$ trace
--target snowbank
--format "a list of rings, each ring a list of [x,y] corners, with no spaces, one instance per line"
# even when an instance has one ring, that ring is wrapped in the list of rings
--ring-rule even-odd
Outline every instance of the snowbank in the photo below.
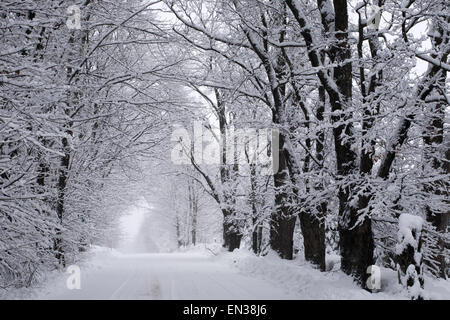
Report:
[[[284,288],[286,292],[292,292],[300,299],[319,299],[345,300],[366,299],[387,300],[398,299],[405,300],[409,299],[408,294],[402,286],[398,284],[397,271],[381,267],[381,290],[377,293],[371,293],[360,288],[350,277],[339,270],[338,258],[334,256],[327,257],[327,265],[330,265],[330,272],[320,272],[309,263],[300,258],[291,261],[280,259],[276,253],[270,252],[266,257],[258,257],[248,250],[240,249],[230,253],[223,253],[215,258],[231,266],[241,273],[266,280]],[[450,299],[450,281],[433,279],[427,277],[425,281],[425,299]]]
[[[61,287],[61,284],[65,284],[68,275],[65,270],[53,270],[44,274],[41,283],[32,287],[26,288],[9,288],[5,290],[0,289],[0,300],[23,300],[40,299],[43,295],[48,293],[48,292],[65,290],[67,287]],[[80,266],[83,270],[90,270],[101,269],[101,265],[100,261],[105,258],[113,256],[119,256],[123,254],[115,249],[95,245],[91,245],[88,251],[82,253],[77,257],[77,261],[73,264]]]

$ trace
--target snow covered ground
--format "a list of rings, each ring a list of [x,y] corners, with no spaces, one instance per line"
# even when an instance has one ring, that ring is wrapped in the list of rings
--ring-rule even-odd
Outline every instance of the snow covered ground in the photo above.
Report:
[[[263,257],[258,257],[246,250],[241,250],[220,255],[218,259],[227,260],[229,265],[234,265],[237,270],[244,274],[250,274],[256,278],[275,283],[279,286],[287,290],[298,299],[331,299],[335,300],[348,299],[352,300],[357,299],[409,299],[405,290],[398,284],[397,273],[391,269],[381,268],[381,289],[376,293],[371,293],[362,289],[353,282],[352,278],[340,271],[338,263],[328,272],[321,272],[315,268],[309,263],[300,258],[290,261],[280,259],[277,255],[273,254]],[[450,299],[450,280],[437,280],[426,277],[425,283],[424,296],[428,299]],[[329,257],[334,261],[337,257]]]
[[[95,258],[84,267],[81,267],[81,290],[69,290],[66,286],[66,277],[62,277],[51,285],[40,291],[35,297],[39,299],[295,299],[293,295],[267,281],[262,281],[252,277],[240,274],[234,269],[211,258],[207,253],[151,253],[123,254],[116,251],[98,253]]]
[[[81,274],[81,289],[68,290],[66,283],[69,275],[63,273],[53,274],[42,287],[18,292],[11,291],[7,298],[46,299],[218,299],[407,299],[406,293],[396,282],[396,273],[386,269],[382,269],[382,285],[381,292],[372,294],[357,287],[350,278],[338,270],[323,273],[315,269],[309,264],[298,259],[293,261],[282,260],[275,256],[257,257],[245,250],[237,250],[232,253],[221,252],[217,247],[203,245],[182,252],[172,253],[139,253],[125,254],[112,249],[95,247],[90,254],[91,258],[80,264]],[[431,299],[450,299],[450,281],[426,279],[425,295]]]

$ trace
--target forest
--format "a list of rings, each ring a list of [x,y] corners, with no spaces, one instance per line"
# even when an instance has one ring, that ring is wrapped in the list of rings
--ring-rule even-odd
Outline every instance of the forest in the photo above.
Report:
[[[370,291],[372,265],[397,271],[398,280],[412,299],[421,299],[425,280],[449,278],[450,152],[448,79],[450,44],[450,10],[446,0],[96,0],[2,0],[0,10],[0,291],[40,284],[50,270],[63,270],[94,244],[107,246],[121,238],[118,225],[123,209],[143,197],[162,211],[142,227],[164,225],[161,237],[172,251],[203,243],[219,243],[227,252],[244,247],[261,258],[273,252],[286,261],[300,256],[320,272],[330,272],[327,256],[339,255],[340,270],[360,287]]]

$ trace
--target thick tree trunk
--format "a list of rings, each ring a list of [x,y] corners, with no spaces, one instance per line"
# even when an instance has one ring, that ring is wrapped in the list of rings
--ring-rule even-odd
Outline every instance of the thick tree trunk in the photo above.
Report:
[[[247,153],[247,160],[249,164],[250,168],[250,184],[251,190],[250,199],[252,210],[252,249],[254,253],[258,255],[261,251],[262,233],[262,221],[258,220],[259,214],[257,207],[257,185],[256,168],[256,164],[252,163],[251,162]]]
[[[341,262],[341,268],[344,272],[353,276],[359,284],[364,286],[368,278],[367,267],[373,264],[373,259],[374,243],[372,235],[371,220],[366,217],[362,223],[352,229],[339,227],[340,244]],[[357,223],[353,219],[352,224]]]
[[[295,226],[295,217],[291,217],[287,214],[282,216],[279,215],[280,212],[278,212],[272,216],[270,232],[270,242],[271,248],[279,254],[281,258],[290,260],[293,259],[293,234]]]
[[[447,277],[447,266],[445,254],[445,243],[444,236],[447,231],[449,220],[449,213],[444,213],[436,214],[431,210],[427,207],[427,221],[431,223],[442,236],[437,240],[436,248],[435,248],[438,253],[433,258],[438,265],[439,269],[437,273],[433,272],[436,276],[446,279]]]
[[[224,219],[223,228],[223,236],[224,242],[222,246],[231,252],[235,250],[240,248],[241,238],[242,240],[242,235],[237,225],[236,224],[235,217],[233,212],[229,210],[223,210]]]
[[[427,162],[424,166],[428,165],[436,174],[450,174],[450,143],[444,141],[444,126],[446,114],[445,110],[448,106],[447,99],[443,96],[445,93],[447,73],[445,70],[441,70],[436,82],[437,84],[435,90],[441,97],[441,101],[431,104],[431,107],[426,110],[430,118],[427,125],[423,139],[425,146],[425,150],[424,155]],[[447,275],[447,268],[445,256],[445,243],[444,236],[447,231],[450,212],[436,212],[430,206],[426,206],[426,218],[436,230],[439,234],[435,250],[438,252],[433,258],[438,264],[439,271],[435,272],[431,267],[432,272],[437,276],[445,279]],[[449,202],[450,191],[449,193],[450,184],[448,180],[442,179],[430,186],[426,186],[425,191],[445,199],[444,202]],[[448,44],[448,36],[450,36],[450,32],[445,31],[441,28],[437,28],[439,36],[432,39],[436,49],[444,44]],[[443,62],[447,62],[447,57],[443,57]]]
[[[258,222],[258,212],[257,212],[255,203],[252,203],[252,214],[253,212],[252,225],[253,230],[252,233],[252,249],[255,254],[259,254],[261,249],[262,232],[262,228],[261,223],[263,222]]]
[[[316,209],[317,209],[314,216],[311,212],[303,212],[299,214],[301,228],[304,241],[304,255],[306,260],[318,266],[322,272],[326,270],[326,254],[325,231],[325,223],[323,219],[325,218],[327,211],[327,206],[326,202],[322,202]],[[316,141],[316,162],[313,167],[318,170],[323,170],[323,164],[324,156],[323,152],[324,148],[325,134],[324,130],[319,130]],[[325,88],[322,86],[319,87],[319,97],[320,103],[317,109],[316,114],[317,121],[324,121],[323,114],[325,110],[326,98]],[[323,190],[323,184],[319,181],[313,185],[314,191]]]
[[[424,281],[422,264],[423,260],[422,253],[422,246],[423,242],[422,237],[422,228],[423,220],[419,217],[403,214],[399,220],[399,232],[398,236],[399,242],[397,245],[397,251],[396,259],[399,282],[406,287],[412,299],[418,300],[422,300],[423,298],[421,291],[424,285]]]
[[[304,211],[299,214],[300,223],[303,237],[304,245],[304,255],[306,260],[318,266],[321,271],[325,271],[325,255],[326,251],[325,244],[325,223],[315,216],[309,212]]]
[[[284,138],[282,134],[279,135],[279,146],[272,146],[272,152],[278,152],[279,160],[278,158],[279,164],[278,171],[274,174],[275,196],[275,201],[276,211],[271,215],[270,230],[270,247],[279,254],[282,259],[293,259],[293,234],[295,226],[295,216],[291,214],[291,209],[289,206],[290,201],[289,190],[286,190],[290,183],[289,179],[289,175],[287,171],[287,163],[284,150]]]
[[[426,206],[426,220],[435,228],[438,233],[438,237],[437,242],[434,248],[437,253],[432,257],[438,265],[438,270],[434,270],[434,268],[430,268],[434,275],[445,279],[447,276],[447,266],[445,254],[445,240],[444,238],[448,228],[450,212],[435,212],[430,206]],[[446,181],[440,180],[442,181],[436,181],[433,186],[426,186],[425,191],[435,195],[438,197],[445,197],[449,202],[449,191],[450,184]],[[433,157],[433,159],[428,159],[434,170],[449,174],[450,173],[449,166],[445,167],[440,161]],[[434,149],[432,146],[433,142],[427,140],[429,139],[424,139],[428,145],[427,151],[426,153],[441,155],[437,150],[429,150]],[[447,157],[446,161],[450,164],[450,149],[448,149],[445,156]],[[438,144],[438,141],[434,141],[435,144],[441,145],[442,141]]]
[[[367,268],[373,264],[373,258],[374,244],[370,217],[365,217],[360,221],[360,210],[367,207],[369,198],[358,199],[358,205],[357,209],[351,203],[357,187],[355,183],[351,183],[341,187],[338,193],[339,201],[339,227],[340,239],[341,267],[344,272],[352,275],[363,288],[368,277]],[[331,51],[332,61],[338,64],[334,69],[334,78],[342,98],[338,101],[330,98],[331,105],[333,111],[344,111],[344,115],[332,116],[333,123],[345,122],[351,118],[351,112],[345,112],[352,99],[352,70],[350,46],[348,40],[348,9],[346,0],[334,0],[335,16],[336,42]],[[342,124],[333,128],[338,175],[344,178],[350,177],[357,172],[357,156],[352,150],[353,128],[351,124]],[[351,138],[347,140],[341,139],[344,135]]]

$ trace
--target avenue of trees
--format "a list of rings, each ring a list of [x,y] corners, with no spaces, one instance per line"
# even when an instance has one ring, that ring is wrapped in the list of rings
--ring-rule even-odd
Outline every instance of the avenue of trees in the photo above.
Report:
[[[371,0],[355,1],[333,0],[251,0],[73,1],[80,13],[80,28],[67,28],[68,4],[51,0],[17,2],[9,0],[0,2],[0,104],[0,287],[29,285],[45,269],[64,266],[94,241],[100,241],[113,228],[116,212],[107,209],[112,203],[129,200],[125,178],[136,173],[143,162],[155,164],[155,175],[167,205],[179,246],[211,241],[203,231],[216,210],[223,218],[222,228],[223,246],[230,251],[245,246],[262,256],[272,249],[284,260],[300,255],[323,271],[327,270],[326,255],[336,251],[341,257],[341,269],[365,288],[370,266],[375,264],[396,269],[405,274],[413,264],[420,279],[422,272],[441,278],[448,277],[450,159],[448,81],[450,42],[450,14],[446,0]],[[405,215],[422,217],[424,226],[411,229],[414,241],[407,242],[399,225],[409,226]],[[424,259],[410,260],[419,251]],[[295,245],[300,235],[302,247]]]

